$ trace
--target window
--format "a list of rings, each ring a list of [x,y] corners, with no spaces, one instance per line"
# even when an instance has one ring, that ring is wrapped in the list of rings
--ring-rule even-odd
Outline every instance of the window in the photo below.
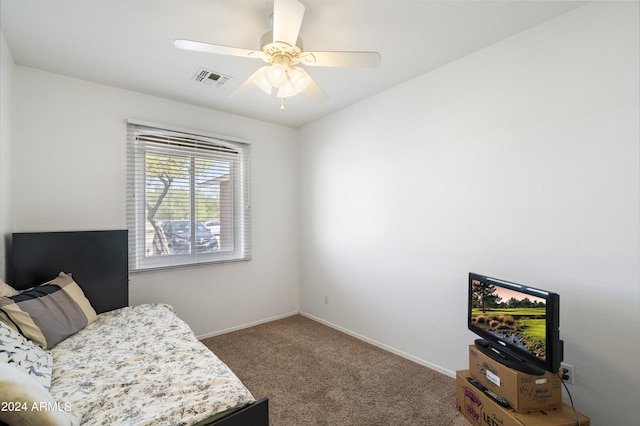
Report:
[[[133,271],[189,265],[250,259],[250,237],[249,170],[250,146],[244,142],[172,129],[163,129],[143,123],[128,121],[127,225],[129,232],[129,270]]]

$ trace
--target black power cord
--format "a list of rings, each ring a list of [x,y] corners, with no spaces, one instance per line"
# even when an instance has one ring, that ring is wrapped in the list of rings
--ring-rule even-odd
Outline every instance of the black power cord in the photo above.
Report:
[[[565,382],[569,377],[566,373],[569,371],[565,369],[562,370],[563,372],[561,376],[560,373],[556,373],[560,379],[569,397],[569,399],[571,403],[571,407],[576,417],[576,422],[577,426],[581,426],[578,414],[575,408],[573,400],[570,392]]]

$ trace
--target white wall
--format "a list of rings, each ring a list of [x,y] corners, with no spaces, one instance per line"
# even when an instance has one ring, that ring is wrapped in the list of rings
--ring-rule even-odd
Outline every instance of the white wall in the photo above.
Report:
[[[0,33],[0,260],[0,279],[5,279],[6,241],[12,231],[12,220],[11,197],[12,192],[11,183],[11,138],[12,132],[13,88],[15,76],[14,69],[14,62],[10,51],[1,32]]]
[[[637,424],[637,394],[640,384],[640,253],[639,44],[638,3],[603,3],[585,6],[302,128],[300,134],[301,253],[300,306],[304,313],[382,345],[449,374],[468,366],[467,348],[475,336],[466,330],[467,274],[472,271],[558,292],[561,296],[561,335],[565,341],[565,361],[575,366],[576,384],[570,387],[578,409],[591,416],[593,425]]]
[[[131,274],[130,302],[134,304],[146,302],[163,302],[172,304],[198,335],[205,335],[298,311],[297,282],[298,277],[296,176],[297,172],[296,132],[290,129],[136,93],[86,82],[25,67],[16,66],[16,87],[15,134],[13,142],[14,231],[19,232],[125,228],[126,192],[126,118],[133,118],[213,133],[244,138],[252,141],[252,181],[253,261],[152,273]]]

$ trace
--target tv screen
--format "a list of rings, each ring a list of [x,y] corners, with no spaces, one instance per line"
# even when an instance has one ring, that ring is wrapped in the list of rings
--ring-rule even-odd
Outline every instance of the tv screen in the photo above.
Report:
[[[559,338],[559,294],[477,274],[469,273],[468,329],[483,338],[476,341],[476,345],[481,351],[508,366],[532,374],[542,374],[546,371],[558,373],[563,355],[562,342]]]

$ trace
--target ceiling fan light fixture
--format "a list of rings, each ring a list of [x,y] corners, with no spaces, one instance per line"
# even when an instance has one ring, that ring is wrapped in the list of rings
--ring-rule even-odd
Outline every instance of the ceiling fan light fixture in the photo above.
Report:
[[[254,76],[253,82],[262,90],[267,94],[270,95],[272,91],[272,86],[268,80],[267,73],[269,66],[263,66]]]
[[[284,99],[297,95],[293,87],[290,82],[287,82],[287,83],[280,88],[279,88],[277,93],[277,97]]]
[[[311,81],[310,77],[305,70],[299,67],[290,67],[288,74],[290,83],[296,94],[302,92],[307,88]]]
[[[274,63],[267,68],[266,73],[266,78],[271,85],[276,88],[281,88],[288,80],[286,67],[280,63]]]
[[[311,78],[303,68],[287,66],[285,69],[286,71],[286,82],[278,89],[277,97],[284,98],[292,97],[306,89],[311,82]]]

